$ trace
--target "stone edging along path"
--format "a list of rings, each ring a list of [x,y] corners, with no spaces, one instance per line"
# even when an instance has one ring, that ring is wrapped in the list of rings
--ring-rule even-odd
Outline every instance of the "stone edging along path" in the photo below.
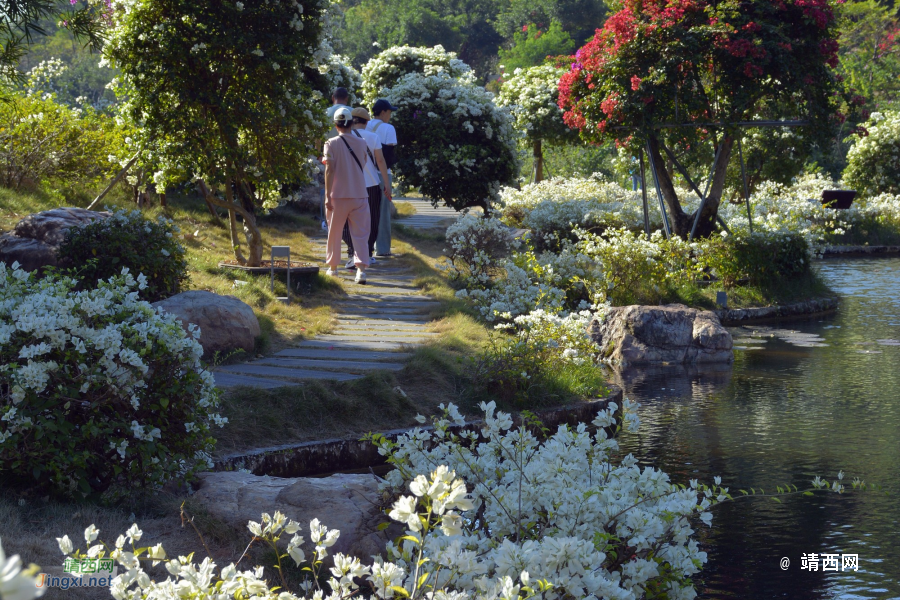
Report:
[[[367,468],[386,464],[385,457],[380,454],[373,442],[354,439],[330,439],[256,449],[224,456],[215,462],[213,471],[230,471],[245,468],[255,475],[267,475],[275,477],[306,477]],[[611,401],[618,404],[617,414],[621,415],[623,389],[613,384],[607,384],[610,391],[605,397],[588,402],[540,411],[535,414],[552,433],[558,426],[566,424],[574,427],[581,423],[590,423],[599,411],[607,407]],[[415,428],[393,430],[381,433],[393,442],[401,435]],[[462,429],[479,431],[482,420],[468,421],[463,428],[450,428],[458,431]],[[418,426],[419,429],[430,430],[432,426]],[[516,424],[522,423],[519,419],[513,419]]]
[[[222,389],[242,385],[259,388],[270,388],[297,385],[304,380],[317,379],[348,380],[362,378],[366,372],[374,370],[400,370],[412,347],[438,335],[428,331],[429,312],[439,305],[438,301],[422,294],[412,283],[415,277],[411,270],[396,265],[390,256],[378,259],[367,272],[368,284],[360,285],[354,283],[355,271],[339,268],[338,276],[347,283],[348,297],[334,304],[338,322],[332,334],[321,335],[275,354],[245,363],[219,366],[214,371],[216,385]],[[417,214],[397,222],[414,229],[443,229],[459,214],[446,207],[433,208],[429,202],[415,198],[397,198],[414,206]],[[326,238],[324,232],[311,240],[314,248],[324,259]]]

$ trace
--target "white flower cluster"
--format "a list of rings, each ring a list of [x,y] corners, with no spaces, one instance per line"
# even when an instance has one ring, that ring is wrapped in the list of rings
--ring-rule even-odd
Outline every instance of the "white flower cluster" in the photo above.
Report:
[[[138,465],[137,457],[150,461],[161,437],[159,428],[142,420],[154,416],[151,404],[162,401],[166,406],[170,400],[159,389],[172,383],[159,377],[198,378],[192,399],[172,397],[172,402],[185,403],[177,408],[192,414],[206,426],[207,420],[222,425],[227,421],[215,412],[219,400],[211,373],[202,366],[198,327],[191,325],[192,335],[187,335],[176,316],[159,312],[138,296],[147,283],[143,274],[135,278],[126,270],[108,281],[98,281],[95,288],[75,292],[77,280],[49,275],[40,280],[14,263],[11,269],[0,263],[0,397],[0,465],[11,457],[46,461],[40,465],[58,488],[70,489],[79,482],[61,465],[78,460],[78,455],[53,455],[55,444],[50,440],[38,448],[24,446],[23,436],[52,437],[44,427],[86,411],[114,402],[103,418],[119,424],[104,435],[103,445],[115,451],[120,470],[140,472],[139,478],[152,484],[161,484],[179,465],[158,465],[159,473],[149,464]],[[204,441],[185,458],[184,470],[194,469],[197,464],[211,466]],[[84,436],[84,444],[91,444],[94,434],[91,427],[71,432],[71,436]],[[177,458],[175,443],[165,451]],[[164,372],[159,369],[169,364],[173,370]],[[51,461],[60,468],[55,473]]]
[[[577,131],[568,128],[563,121],[563,112],[558,105],[558,87],[559,77],[566,71],[550,65],[543,65],[522,69],[516,69],[512,77],[504,81],[496,101],[499,106],[510,106],[515,120],[516,127],[524,132],[529,139],[553,142],[573,141],[577,139]]]
[[[490,281],[492,272],[497,269],[499,261],[510,249],[513,243],[509,229],[496,217],[484,217],[472,214],[465,214],[457,219],[446,231],[446,240],[449,247],[443,250],[449,261],[440,265],[447,270],[452,279],[465,280],[468,287],[486,286]]]
[[[518,316],[512,320],[519,337],[532,339],[538,343],[544,344],[557,351],[564,362],[579,364],[592,360],[598,349],[591,339],[587,331],[588,326],[594,316],[603,316],[608,306],[604,305],[588,310],[570,313],[564,316],[539,309],[527,314]],[[498,328],[505,327],[498,324]]]
[[[616,425],[618,407],[614,402],[594,418],[595,434],[585,424],[573,429],[563,426],[543,443],[524,429],[514,429],[510,414],[496,413],[494,402],[480,405],[485,413],[481,431],[453,432],[452,427],[465,424],[456,406],[449,405],[430,431],[417,428],[394,443],[378,438],[379,452],[390,456],[397,468],[389,473],[384,487],[411,492],[395,501],[388,516],[408,529],[398,544],[388,543],[385,559],[376,557],[371,565],[341,554],[335,554],[327,571],[322,564],[340,533],[313,519],[309,525],[309,551],[298,523],[277,512],[247,524],[254,539],[274,549],[279,571],[288,556],[298,566],[307,565],[302,597],[309,600],[379,599],[408,598],[412,600],[514,600],[637,599],[651,586],[675,600],[696,597],[690,578],[707,560],[693,537],[692,518],[711,523],[710,508],[727,498],[727,488],[701,485],[695,480],[685,487],[671,483],[667,474],[651,467],[640,468],[631,455],[614,462],[619,444],[606,433]],[[234,563],[219,569],[210,557],[197,565],[188,557],[169,558],[162,546],[134,547],[144,534],[135,524],[110,547],[96,541],[100,533],[93,524],[84,531],[85,551],[78,550],[68,537],[57,538],[61,552],[70,557],[112,558],[125,570],[113,580],[110,591],[115,600],[252,597],[262,600],[295,600],[300,597],[284,588],[270,587],[260,567],[240,571]],[[21,573],[15,556],[2,571],[13,576],[0,582],[4,598],[11,584],[22,590],[21,600],[37,597],[32,574]],[[635,405],[626,400],[620,416],[627,430],[638,428]],[[166,579],[153,578],[145,570],[146,565],[165,565]],[[360,582],[367,582],[372,595],[364,595]]]
[[[403,76],[413,73],[429,76],[444,73],[455,79],[461,79],[474,84],[474,74],[470,67],[457,57],[456,53],[446,51],[440,44],[431,48],[425,47],[397,46],[386,49],[368,61],[362,71],[364,103],[369,107],[378,98],[387,96],[386,90],[395,86]]]
[[[848,186],[872,196],[883,193],[900,194],[900,112],[894,111],[874,112],[865,126],[868,132],[867,136],[856,139],[847,156],[848,163],[844,173],[844,180]]]
[[[427,555],[438,564],[456,565],[465,584],[477,587],[479,578],[517,577],[522,573],[552,582],[554,588],[545,592],[544,598],[610,598],[621,599],[641,597],[646,584],[654,580],[672,598],[692,598],[696,595],[688,577],[698,572],[707,557],[692,538],[691,517],[698,514],[703,522],[710,522],[709,507],[725,498],[725,490],[700,489],[696,481],[686,488],[672,484],[665,473],[649,467],[641,469],[630,454],[617,464],[611,459],[619,446],[604,430],[614,424],[618,407],[613,403],[593,420],[597,430],[592,436],[584,424],[573,430],[563,426],[543,444],[524,429],[513,430],[510,415],[496,412],[494,403],[482,404],[485,417],[481,432],[462,433],[459,440],[448,427],[462,424],[462,417],[451,407],[433,431],[417,430],[401,437],[394,446],[383,441],[380,451],[389,456],[397,467],[386,476],[390,485],[399,490],[419,474],[443,464],[471,486],[472,503],[478,518],[466,521],[460,536],[446,537],[433,532],[423,540]],[[625,427],[634,430],[638,425],[633,405],[626,400],[624,410]],[[405,541],[400,547],[405,559],[400,565],[415,564],[412,549]]]
[[[615,183],[598,178],[580,179],[549,179],[517,189],[508,187],[501,190],[503,220],[508,224],[528,228],[538,237],[546,237],[561,232],[569,232],[574,225],[588,229],[598,227],[643,229],[643,215],[640,191],[627,190]],[[827,235],[845,233],[866,219],[880,218],[900,224],[900,198],[888,194],[857,198],[849,210],[835,210],[821,206],[822,190],[841,189],[841,184],[820,174],[809,174],[800,177],[790,186],[769,182],[762,182],[750,200],[754,231],[774,233],[797,233],[803,236],[814,251],[822,246]],[[745,204],[722,202],[718,213],[732,229],[748,229],[748,221]],[[661,229],[661,218],[652,188],[648,192],[650,222],[653,229]],[[686,212],[694,211],[699,201],[689,190],[677,189]]]
[[[328,88],[331,92],[338,87],[343,87],[348,90],[350,97],[348,102],[352,106],[357,105],[361,99],[359,95],[362,85],[362,76],[352,65],[349,57],[337,54],[332,54],[326,63],[319,66],[319,72],[324,75],[328,83]]]

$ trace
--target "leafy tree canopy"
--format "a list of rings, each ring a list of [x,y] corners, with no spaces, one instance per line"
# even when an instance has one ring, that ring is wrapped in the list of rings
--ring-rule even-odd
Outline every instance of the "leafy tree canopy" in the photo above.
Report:
[[[500,49],[499,54],[499,59],[502,70],[506,73],[512,73],[518,68],[525,68],[540,65],[552,57],[571,54],[577,46],[568,33],[564,31],[558,21],[553,21],[546,31],[542,30],[540,26],[533,23],[527,24],[513,35],[513,46],[509,49]]]
[[[612,139],[637,151],[647,141],[675,234],[688,236],[694,217],[684,212],[667,169],[668,148],[685,152],[710,142],[716,149],[712,183],[700,220],[697,235],[709,235],[716,226],[716,217],[735,140],[735,129],[722,125],[755,118],[778,119],[805,119],[809,124],[807,131],[829,133],[831,124],[843,118],[839,85],[833,69],[838,65],[837,21],[832,0],[624,0],[621,10],[610,17],[592,40],[576,53],[571,68],[560,80],[560,104],[566,111],[566,123],[580,130],[584,140],[597,142]],[[672,123],[710,124],[702,127],[659,128]],[[702,186],[698,172],[692,178]]]
[[[323,34],[329,18],[322,0],[241,0],[212,4],[190,0],[134,0],[115,13],[115,26],[104,52],[121,71],[126,100],[123,113],[141,126],[142,143],[154,148],[163,175],[153,178],[164,185],[166,172],[191,175],[223,189],[228,201],[215,200],[228,208],[232,218],[232,234],[238,259],[256,267],[262,258],[262,245],[254,214],[256,206],[271,206],[278,202],[282,185],[307,179],[313,156],[319,152],[318,143],[325,131],[323,94],[316,90],[326,88],[318,68],[326,65],[332,51]],[[251,251],[246,260],[237,248],[234,214],[242,216]]]

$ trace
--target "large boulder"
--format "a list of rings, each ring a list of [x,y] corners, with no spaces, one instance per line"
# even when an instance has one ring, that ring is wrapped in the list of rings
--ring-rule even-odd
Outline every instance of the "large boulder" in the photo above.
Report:
[[[47,266],[57,266],[57,253],[70,227],[86,224],[109,216],[109,212],[97,212],[79,208],[63,207],[27,216],[16,225],[13,231],[0,236],[0,260],[8,265],[17,262],[27,271],[36,271]]]
[[[714,313],[690,308],[677,304],[662,306],[646,306],[636,305],[611,308],[604,317],[592,320],[588,330],[594,342],[598,345],[602,358],[612,363],[621,365],[660,364],[728,363],[733,361],[732,338]]]
[[[256,339],[260,334],[260,326],[252,308],[234,296],[217,294],[200,290],[192,290],[172,296],[164,300],[153,303],[154,307],[176,315],[181,320],[183,327],[187,330],[189,324],[196,324],[200,329],[199,341],[204,350],[204,356],[210,356],[217,352],[226,352],[236,349],[242,349],[250,353],[254,350]]]
[[[259,522],[262,513],[281,512],[301,525],[300,534],[309,541],[309,522],[315,518],[328,528],[341,530],[339,538],[329,551],[331,556],[339,552],[368,561],[372,555],[382,554],[388,541],[403,531],[395,528],[379,530],[379,525],[391,520],[382,512],[386,499],[378,489],[378,480],[372,474],[338,474],[322,478],[281,478],[255,475],[244,472],[214,472],[200,474],[200,485],[193,498],[204,506],[211,516],[249,536],[246,523],[251,520]]]

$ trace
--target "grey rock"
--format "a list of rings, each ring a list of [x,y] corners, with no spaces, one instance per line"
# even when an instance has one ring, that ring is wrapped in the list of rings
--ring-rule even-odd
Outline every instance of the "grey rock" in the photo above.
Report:
[[[260,522],[262,513],[281,512],[301,525],[300,534],[309,541],[309,522],[315,518],[328,528],[341,530],[337,541],[329,550],[330,557],[339,552],[357,557],[367,562],[372,555],[382,555],[387,542],[398,534],[397,527],[379,531],[379,524],[391,521],[381,510],[385,500],[378,488],[378,480],[372,474],[338,474],[322,478],[280,478],[233,471],[200,474],[201,484],[193,499],[204,505],[211,516],[251,536],[246,526],[249,520]],[[307,546],[303,548],[309,557],[311,548]]]
[[[611,308],[604,318],[595,318],[589,325],[588,332],[600,349],[601,357],[611,363],[621,365],[658,364],[727,363],[733,361],[732,340],[731,334],[723,327],[715,313],[693,309],[682,305],[674,304],[663,306],[644,306],[636,305]]]
[[[109,212],[97,212],[79,208],[64,207],[30,215],[22,219],[15,227],[13,231],[0,236],[0,260],[8,265],[18,261],[25,271],[36,271],[47,266],[57,266],[57,252],[64,239],[69,228],[86,224],[109,216]]]
[[[155,308],[177,315],[186,331],[191,323],[196,324],[201,330],[199,341],[204,350],[204,355],[209,356],[216,352],[226,352],[236,349],[242,349],[250,353],[254,350],[256,338],[260,335],[260,326],[252,308],[234,296],[217,294],[200,290],[192,290],[175,295],[164,300],[153,303]]]

